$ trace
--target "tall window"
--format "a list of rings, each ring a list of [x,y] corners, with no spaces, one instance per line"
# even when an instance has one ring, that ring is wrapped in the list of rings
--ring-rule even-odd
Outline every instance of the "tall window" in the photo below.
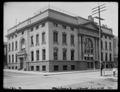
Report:
[[[34,61],[34,53],[35,52],[31,51],[31,61]]]
[[[107,52],[105,55],[105,61],[107,61]]]
[[[16,55],[16,63],[17,61],[17,53]]]
[[[11,63],[11,56],[9,54],[9,63]]]
[[[16,46],[16,51],[17,49],[17,41],[15,42]]]
[[[63,48],[63,60],[66,60],[67,58],[67,54],[66,56],[67,52],[67,49],[65,48]]]
[[[14,55],[12,55],[12,64],[14,61]]]
[[[112,56],[110,52],[109,57],[111,62],[112,60]]]
[[[11,47],[10,43],[9,42],[9,52]]]
[[[33,40],[33,36],[31,36],[31,46],[33,46],[34,45]]]
[[[101,61],[103,61],[103,53],[101,51]]]
[[[74,50],[71,50],[71,60],[74,60]]]
[[[71,45],[74,45],[74,35],[71,35]]]
[[[54,43],[58,43],[58,33],[59,32],[55,31],[53,33],[53,41]]]
[[[101,39],[101,49],[103,49],[103,43]]]
[[[57,60],[58,58],[58,48],[55,47],[53,52],[54,60]]]
[[[66,35],[67,37],[66,33],[63,33],[62,36],[62,42],[63,44],[67,44],[66,39]]]
[[[111,42],[109,42],[109,50],[112,50],[111,46]]]
[[[107,41],[105,41],[105,48],[107,51]]]
[[[39,50],[37,50],[36,53],[36,59],[39,60]]]
[[[45,32],[43,32],[42,35],[42,44],[43,44],[47,43],[45,41]]]
[[[46,56],[46,52],[45,49],[42,49],[42,60],[45,60]]]
[[[39,34],[37,34],[36,37],[36,45],[39,45]]]
[[[14,49],[14,42],[12,42],[12,52]]]
[[[21,39],[21,50],[25,50],[25,39]]]

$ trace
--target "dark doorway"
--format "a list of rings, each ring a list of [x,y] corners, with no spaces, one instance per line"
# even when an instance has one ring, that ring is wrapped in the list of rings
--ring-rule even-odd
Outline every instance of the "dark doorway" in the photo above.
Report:
[[[92,61],[91,63],[91,68],[93,68],[93,64],[94,65]]]
[[[23,69],[23,58],[20,58],[20,69]]]

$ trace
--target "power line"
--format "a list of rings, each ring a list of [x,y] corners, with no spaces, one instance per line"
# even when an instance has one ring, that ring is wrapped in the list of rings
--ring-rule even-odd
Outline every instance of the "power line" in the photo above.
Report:
[[[92,13],[96,12],[97,11],[99,10],[97,9],[95,10],[93,10]],[[104,5],[104,7],[100,7],[100,10],[107,7],[105,7]]]
[[[92,8],[92,10],[93,10],[102,6],[106,4],[101,4],[103,5],[99,5],[96,7]]]
[[[106,9],[104,9],[100,11],[101,12],[106,11]],[[93,13],[92,15],[99,13],[99,12],[95,12],[97,13]]]

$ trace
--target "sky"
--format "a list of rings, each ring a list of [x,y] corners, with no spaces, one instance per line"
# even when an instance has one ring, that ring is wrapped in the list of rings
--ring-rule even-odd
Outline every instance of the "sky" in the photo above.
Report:
[[[3,27],[4,31],[4,40],[6,43],[7,39],[5,36],[6,34],[7,36],[7,30],[14,26],[20,22],[24,21],[25,20],[30,17],[34,16],[38,11],[39,13],[39,10],[49,5],[65,11],[70,12],[70,13],[87,19],[90,14],[91,16],[92,12],[92,8],[96,7],[97,5],[98,7],[98,2],[8,2],[4,3],[4,29]],[[113,32],[114,35],[118,36],[118,3],[116,2],[99,2],[99,5],[105,4],[106,10],[106,11],[101,12],[101,18],[102,18],[106,19],[102,21],[101,24],[105,24],[109,27],[112,28]],[[97,14],[92,17],[98,16],[98,14]],[[96,23],[97,22],[99,21],[95,19]]]

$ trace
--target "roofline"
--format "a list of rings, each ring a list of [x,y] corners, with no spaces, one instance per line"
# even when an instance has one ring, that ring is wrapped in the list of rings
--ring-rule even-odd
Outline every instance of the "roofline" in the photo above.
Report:
[[[49,8],[47,8],[47,9],[36,15],[34,15],[34,16],[27,19],[23,21],[9,29],[7,30],[9,31],[14,28],[25,22],[34,18],[37,16],[38,16],[49,10],[52,11],[56,12],[60,14],[74,18],[77,22],[78,24],[78,17],[79,18],[81,18],[87,21],[89,22],[87,22],[80,25],[82,25],[92,22],[91,23],[95,24],[98,28],[99,25],[97,25],[92,21],[89,20],[79,16],[73,16],[63,12],[60,12],[56,10]],[[112,29],[111,28],[107,28],[102,26],[101,27],[112,31]],[[76,26],[80,26],[79,23],[78,25],[75,24]],[[8,36],[9,35],[5,36],[8,37]],[[13,33],[14,33],[14,32],[13,31]],[[109,34],[108,33],[108,35],[109,35]]]
[[[47,9],[36,15],[34,15],[34,16],[27,19],[26,19],[18,24],[8,29],[8,31],[14,28],[27,21],[34,18],[35,17],[40,15],[49,10],[51,10],[58,13],[69,16],[70,17],[76,18],[74,17],[76,16],[69,15],[65,13],[61,12],[58,11],[50,8]]]
[[[112,31],[112,28],[108,28],[108,27],[101,26],[101,27]]]
[[[50,10],[51,10],[58,13],[69,16],[70,17],[76,18],[76,17],[65,13],[57,11],[58,10],[51,9],[47,9]]]
[[[36,15],[34,15],[34,16],[27,19],[14,26],[9,29],[8,30],[8,31],[12,29],[25,22],[33,18],[42,14],[48,10],[48,9]]]
[[[91,21],[80,16],[76,16],[76,18],[81,18],[88,21],[88,22]]]
[[[35,17],[40,15],[49,10],[51,10],[61,14],[66,15],[73,18],[78,19],[76,18],[81,18],[87,21],[89,21],[85,23],[83,23],[83,25],[89,22],[90,22],[93,22],[80,16],[74,16],[61,12],[58,11],[50,8],[47,9],[38,14],[31,17],[27,19],[26,19],[18,24],[8,29],[8,31],[14,28],[27,21]],[[103,28],[105,28],[111,30],[113,29],[109,28],[101,26]],[[97,26],[99,26],[98,24]]]

